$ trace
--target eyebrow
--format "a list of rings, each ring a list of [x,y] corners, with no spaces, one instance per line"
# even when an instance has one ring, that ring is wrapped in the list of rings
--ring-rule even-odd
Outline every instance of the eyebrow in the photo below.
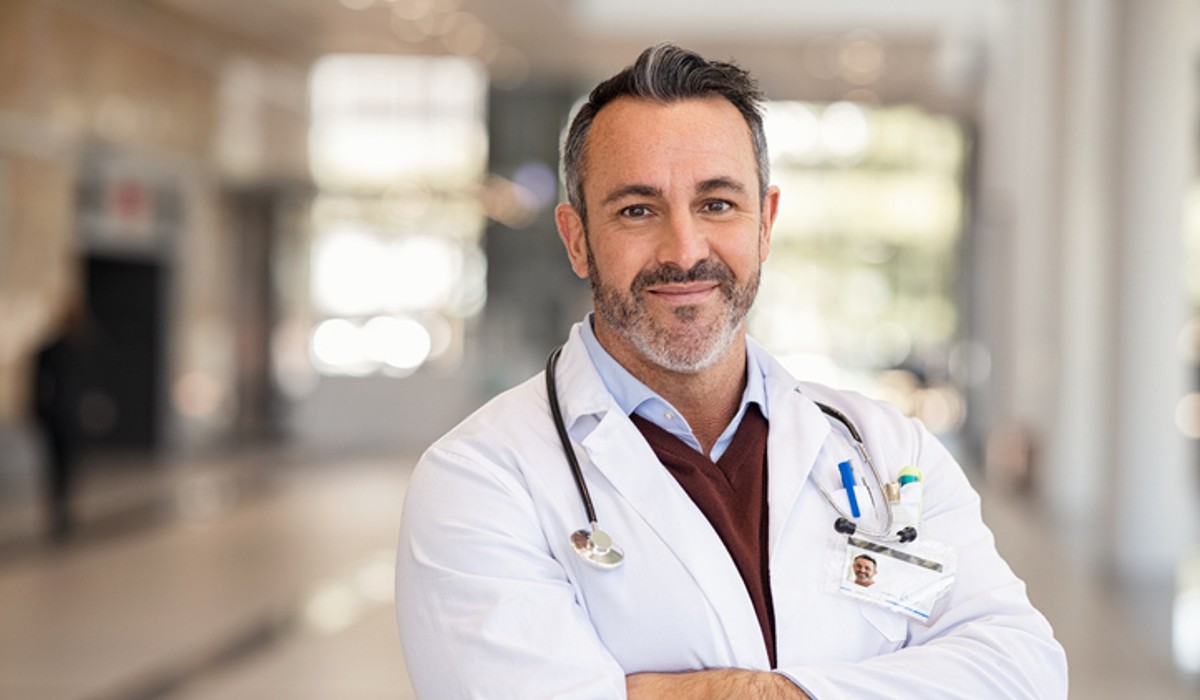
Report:
[[[661,189],[656,187],[644,184],[631,184],[619,188],[610,193],[603,201],[601,205],[608,205],[627,197],[633,196],[648,197],[661,197],[663,193]]]
[[[738,181],[727,177],[716,177],[703,181],[697,186],[696,191],[699,194],[709,193],[718,190],[730,190],[741,194],[747,191],[746,187]]]
[[[601,205],[608,205],[627,197],[633,196],[642,197],[663,197],[663,192],[660,188],[645,184],[631,184],[619,188],[610,193],[603,201]],[[719,190],[729,190],[739,193],[743,193],[747,191],[745,186],[736,180],[726,177],[715,177],[700,182],[696,188],[696,194],[704,194]]]

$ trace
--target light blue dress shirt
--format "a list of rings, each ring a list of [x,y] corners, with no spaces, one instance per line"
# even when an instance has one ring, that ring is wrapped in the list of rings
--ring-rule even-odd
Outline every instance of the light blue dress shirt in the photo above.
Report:
[[[623,367],[601,346],[593,331],[593,314],[589,314],[581,326],[581,338],[591,360],[606,387],[622,410],[628,415],[637,415],[659,426],[702,454],[703,449],[684,417],[668,402],[644,384]],[[737,413],[719,437],[708,456],[713,462],[717,461],[728,447],[750,403],[756,403],[764,417],[769,419],[763,370],[752,353],[747,352],[747,382]]]

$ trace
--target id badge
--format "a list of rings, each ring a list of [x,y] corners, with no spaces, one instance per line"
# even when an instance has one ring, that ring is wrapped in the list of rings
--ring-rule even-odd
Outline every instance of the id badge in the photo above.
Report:
[[[897,612],[922,622],[928,622],[938,600],[949,591],[954,582],[956,558],[954,548],[938,543],[920,539],[910,543],[883,542],[859,535],[838,535],[834,542],[829,575],[829,587],[841,594]]]

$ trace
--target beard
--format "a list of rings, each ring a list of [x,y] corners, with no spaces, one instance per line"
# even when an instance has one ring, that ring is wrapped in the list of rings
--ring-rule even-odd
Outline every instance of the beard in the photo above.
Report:
[[[672,263],[644,268],[633,280],[628,291],[606,284],[599,275],[591,247],[587,244],[588,276],[592,290],[596,313],[628,344],[645,359],[662,368],[679,373],[696,373],[711,367],[733,343],[756,296],[761,274],[761,262],[745,281],[740,284],[731,269],[722,262],[713,258],[702,260],[687,271]],[[716,282],[723,301],[723,311],[704,319],[700,305],[679,306],[673,309],[673,322],[659,319],[646,308],[645,290],[653,285],[700,281]]]

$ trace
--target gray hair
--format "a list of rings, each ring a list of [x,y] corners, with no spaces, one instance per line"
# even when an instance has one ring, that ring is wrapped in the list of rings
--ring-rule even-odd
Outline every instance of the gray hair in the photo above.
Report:
[[[697,54],[669,43],[662,43],[646,49],[633,64],[595,87],[572,121],[561,150],[561,167],[568,201],[578,212],[585,224],[587,219],[582,180],[586,168],[585,153],[588,134],[596,116],[604,106],[623,96],[669,103],[691,98],[722,96],[740,111],[749,128],[757,165],[760,198],[765,193],[769,182],[769,160],[762,116],[763,94],[750,74],[732,63],[709,61]]]

